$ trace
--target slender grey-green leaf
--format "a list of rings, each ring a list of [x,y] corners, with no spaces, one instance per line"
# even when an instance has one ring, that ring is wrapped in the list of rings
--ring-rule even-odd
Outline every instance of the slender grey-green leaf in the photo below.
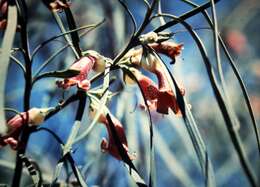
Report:
[[[17,7],[13,4],[9,3],[8,10],[8,15],[7,26],[5,31],[3,40],[2,45],[2,52],[0,55],[0,77],[1,75],[0,82],[0,123],[1,125],[0,130],[0,134],[6,133],[7,129],[5,125],[4,102],[5,83],[6,81],[7,71],[9,63],[11,52],[12,47],[15,35],[17,24]]]
[[[42,186],[41,181],[42,183],[41,174],[39,168],[35,167],[34,163],[32,163],[32,162],[29,158],[22,154],[20,155],[19,155],[21,159],[29,173],[29,174],[31,177],[33,181],[34,186],[36,187],[40,187]]]
[[[37,81],[43,78],[53,77],[60,78],[69,78],[77,76],[80,72],[79,70],[69,69],[65,69],[67,70],[55,71],[47,72],[40,75],[35,78],[33,82],[35,83]]]

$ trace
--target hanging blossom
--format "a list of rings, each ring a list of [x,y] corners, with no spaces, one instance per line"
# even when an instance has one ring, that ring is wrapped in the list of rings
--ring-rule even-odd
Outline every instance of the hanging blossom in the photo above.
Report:
[[[108,136],[108,141],[106,138],[102,138],[102,140],[100,145],[101,149],[102,152],[106,153],[106,152],[110,154],[114,157],[119,160],[122,160],[116,144],[116,141],[113,135],[108,121],[105,113],[104,113],[99,116],[98,122],[104,124],[107,130]],[[121,123],[116,117],[111,114],[109,114],[111,118],[112,122],[112,125],[114,125],[114,127],[118,136],[119,140],[123,147],[126,152],[131,160],[132,160],[136,159],[136,155],[129,153],[128,145],[127,140],[123,126]],[[96,113],[97,112],[94,108],[91,112],[91,116],[94,116]]]
[[[21,132],[23,126],[28,124],[30,126],[37,126],[43,122],[46,116],[53,108],[32,108],[26,112],[22,112],[22,113],[16,115],[7,121],[7,126],[8,130],[7,134],[1,137],[0,138],[0,147],[2,147],[6,145],[10,145],[12,149],[17,149],[18,143],[18,139]]]
[[[164,114],[168,114],[169,107],[176,115],[181,115],[181,112],[174,94],[170,88],[165,76],[163,75],[161,71],[157,72],[156,72],[158,79],[159,86],[156,85],[153,80],[152,80],[148,77],[144,75],[139,71],[137,69],[131,68],[131,71],[135,76],[139,84],[144,95],[144,99],[146,100],[148,106],[151,111],[155,110],[159,113]],[[125,81],[130,84],[135,83],[127,76],[126,75]],[[142,104],[139,106],[144,109],[146,105]],[[181,88],[181,94],[184,95],[184,89]]]
[[[107,59],[95,51],[89,50],[82,54],[84,55],[84,56],[72,64],[69,68],[69,69],[73,70],[77,70],[81,72],[77,75],[77,76],[69,78],[65,78],[64,80],[60,81],[56,81],[57,86],[61,88],[66,89],[70,88],[72,86],[76,85],[80,88],[86,91],[89,90],[91,85],[89,80],[87,79],[89,74],[92,69],[97,72],[103,72],[105,68],[105,64]]]
[[[66,1],[60,0],[42,0],[45,5],[52,11],[55,12],[64,10],[64,9],[69,7],[70,5],[70,3]]]
[[[176,61],[176,57],[180,54],[183,48],[183,44],[176,44],[175,42],[169,41],[163,41],[165,42],[157,43],[151,43],[147,44],[149,47],[157,53],[159,53],[165,55],[171,59],[173,63]],[[140,49],[133,49],[128,52],[124,57],[124,59],[128,58],[132,61],[130,62],[139,66],[141,65],[142,66],[146,65],[146,63],[141,64],[141,61],[144,50],[143,48],[138,48]]]
[[[157,76],[158,82],[158,86],[149,78],[145,76],[137,70],[132,70],[138,81],[144,94],[146,100],[148,105],[151,110],[156,109],[157,112],[164,114],[168,114],[169,107],[176,115],[180,115],[180,109],[177,103],[177,101],[172,89],[160,63],[159,58],[155,55],[153,51],[144,47],[139,49],[134,49],[130,51],[126,54],[125,58],[129,58],[131,63],[143,68],[153,73]],[[140,42],[144,45],[148,45],[153,50],[157,53],[160,53],[165,55],[172,59],[175,62],[176,55],[179,55],[183,47],[183,44],[177,44],[173,42],[169,41],[164,41],[163,40],[167,39],[165,35],[161,36],[153,32],[140,36]],[[181,88],[181,94],[184,95],[184,89]],[[143,58],[146,58],[144,63]],[[161,39],[163,42],[159,42]]]
[[[171,58],[173,63],[175,62],[175,58],[180,54],[183,48],[183,44],[178,44],[172,41],[168,41],[172,35],[171,33],[165,32],[156,33],[154,32],[149,32],[140,36],[139,40],[143,46],[147,45],[155,51],[155,52],[163,54]],[[139,55],[143,53],[143,48],[142,48],[137,51],[136,55]],[[130,54],[130,56],[134,56],[132,55]]]

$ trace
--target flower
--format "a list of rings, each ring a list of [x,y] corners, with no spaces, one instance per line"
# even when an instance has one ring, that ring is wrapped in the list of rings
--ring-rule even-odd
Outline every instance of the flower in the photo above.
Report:
[[[165,41],[161,43],[153,43],[149,45],[152,48],[158,53],[160,53],[165,55],[172,59],[172,62],[176,62],[175,61],[176,56],[180,55],[181,51],[183,48],[183,44],[176,44],[175,42]]]
[[[176,44],[175,42],[169,41],[163,41],[165,42],[155,43],[151,43],[147,44],[148,46],[152,48],[155,52],[163,54],[170,58],[174,64],[176,56],[180,55],[181,51],[183,48],[183,44]],[[141,63],[142,56],[144,48],[140,48],[138,49],[134,49],[129,51],[124,57],[125,58],[130,58],[132,64],[140,65],[144,68],[146,69],[147,68],[145,63]],[[151,55],[153,56],[152,54],[148,54],[148,58],[152,58]],[[152,61],[150,61],[150,66],[153,66]]]
[[[21,132],[23,126],[28,122],[28,125],[31,126],[37,126],[43,122],[46,116],[51,110],[52,108],[32,108],[26,112],[22,112],[22,113],[16,115],[9,120],[7,122],[8,131],[7,134],[1,137],[0,138],[0,147],[7,145],[7,144],[11,146],[12,149],[17,149],[18,142],[18,138]]]
[[[58,0],[42,0],[45,5],[52,11],[56,12],[58,11],[62,11],[64,9],[69,7],[70,5],[70,3],[66,1]]]
[[[154,73],[157,75],[159,87],[148,77],[144,75],[139,71],[137,69],[131,68],[131,71],[135,76],[140,85],[141,89],[144,94],[144,96],[150,110],[155,110],[155,108],[158,113],[164,114],[168,114],[168,109],[170,108],[176,115],[180,115],[181,113],[175,96],[173,92],[170,88],[165,76],[160,69],[155,68]],[[126,82],[131,84],[132,82],[133,81],[129,81],[130,77],[125,79]],[[184,95],[184,89],[181,89],[181,94]],[[145,108],[143,104],[142,103],[141,108]]]
[[[105,114],[104,113],[100,115],[98,122],[99,122],[105,125],[106,128],[108,133],[108,141],[106,138],[102,138],[101,145],[100,143],[101,151],[105,153],[106,152],[110,154],[114,157],[119,160],[122,160],[116,144],[116,141],[112,133],[109,122],[108,121]],[[130,154],[128,149],[128,145],[127,140],[123,126],[119,120],[114,116],[111,114],[109,114],[110,116],[117,134],[120,142],[131,160],[133,160],[137,157],[133,154]],[[96,113],[96,109],[93,109],[93,111],[91,111],[91,116],[95,115]]]
[[[95,51],[89,50],[83,53],[84,56],[72,64],[72,65],[68,68],[72,70],[76,70],[80,71],[79,75],[69,78],[65,78],[64,80],[60,81],[56,81],[57,86],[64,89],[70,88],[72,86],[76,85],[80,88],[86,91],[89,90],[91,85],[90,82],[87,78],[89,73],[92,69],[97,72],[101,72],[104,71],[105,67],[105,62],[107,58],[104,57]]]
[[[173,92],[161,65],[160,61],[157,56],[148,50],[147,53],[145,55],[146,61],[143,63],[142,58],[144,51],[142,50],[147,50],[144,46],[143,48],[135,49],[132,50],[127,53],[124,58],[129,60],[131,63],[141,67],[148,71],[155,74],[158,80],[158,88],[151,79],[143,75],[137,70],[133,68],[131,70],[135,75],[140,85],[143,92],[148,105],[151,110],[156,109],[157,112],[164,114],[168,114],[169,107],[176,115],[181,115],[180,110],[175,96]],[[164,41],[168,36],[164,34],[160,34],[156,35],[156,33],[151,32],[141,36],[140,41],[148,46],[153,49],[156,53],[160,53],[165,55],[172,59],[175,63],[175,57],[180,54],[181,50],[184,46],[181,44],[177,44],[173,42],[169,41]],[[184,89],[181,88],[181,94],[184,95]],[[141,107],[144,108],[143,104]]]
[[[71,65],[69,69],[76,70],[80,71],[80,72],[77,76],[69,78],[66,78],[62,81],[56,81],[57,86],[64,89],[70,88],[71,86],[78,85],[78,87],[84,89],[84,90],[88,90],[90,87],[90,83],[88,79],[87,81],[87,77],[93,66],[96,60],[94,57],[90,56],[84,56],[77,61]]]

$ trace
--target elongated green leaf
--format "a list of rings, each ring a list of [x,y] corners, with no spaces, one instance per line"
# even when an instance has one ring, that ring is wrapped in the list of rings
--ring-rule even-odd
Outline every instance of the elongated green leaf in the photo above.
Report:
[[[33,82],[35,83],[37,81],[41,79],[50,77],[63,78],[69,78],[74,77],[78,75],[79,75],[80,71],[78,70],[68,69],[66,70],[57,71],[47,72],[42,74],[35,78]]]
[[[57,12],[52,12],[53,15],[63,35],[65,39],[71,48],[74,54],[77,59],[80,58],[80,57],[72,42],[70,38],[67,34],[63,34],[66,33],[66,30],[63,24],[62,20]],[[74,32],[70,33],[70,34],[74,34],[72,33]]]
[[[41,182],[42,184],[41,174],[40,170],[35,165],[29,158],[22,154],[20,155],[19,155],[21,159],[28,171],[30,176],[31,176],[32,179],[35,187],[40,187],[42,186]]]
[[[34,76],[34,77],[38,76],[45,67],[51,62],[52,62],[52,60],[60,54],[68,47],[69,47],[69,44],[64,45],[62,48],[59,49],[55,52],[44,62],[42,64],[37,70]],[[104,19],[102,22],[98,23],[94,26],[88,30],[82,33],[81,33],[79,37],[81,38],[87,34],[92,31],[103,23],[104,23]]]
[[[72,13],[70,7],[66,7],[68,8],[65,8],[65,12],[68,24],[70,30],[73,30],[77,28],[76,23],[75,21]],[[82,56],[80,47],[79,43],[80,41],[79,37],[78,32],[73,32],[69,35],[71,35],[72,43],[79,57],[81,57]]]
[[[6,81],[7,71],[9,63],[11,53],[11,49],[13,44],[14,39],[17,25],[17,9],[15,5],[10,2],[8,8],[8,16],[7,25],[4,36],[2,44],[2,52],[0,55],[0,77],[1,75],[0,82],[0,123],[1,125],[0,130],[0,134],[6,133],[7,129],[5,125],[4,102],[5,83]]]

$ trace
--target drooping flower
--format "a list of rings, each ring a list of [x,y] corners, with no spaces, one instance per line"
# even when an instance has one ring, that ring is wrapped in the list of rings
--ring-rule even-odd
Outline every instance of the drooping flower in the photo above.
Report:
[[[77,76],[69,78],[65,78],[64,80],[60,81],[56,81],[57,86],[64,89],[70,88],[72,86],[76,85],[80,88],[86,91],[89,90],[91,85],[89,80],[87,79],[88,77],[88,75],[92,69],[95,71],[100,72],[105,69],[105,57],[104,57],[95,51],[89,50],[84,53],[85,56],[84,56],[72,64],[69,68],[69,69],[73,70],[77,70],[81,72],[77,75]]]
[[[90,87],[90,83],[87,79],[87,77],[89,73],[93,67],[94,64],[96,59],[94,57],[90,56],[84,56],[78,60],[69,67],[69,69],[76,70],[80,71],[79,75],[69,78],[65,78],[64,80],[56,82],[57,86],[64,89],[70,88],[71,86],[78,85],[78,87],[84,89],[84,90],[88,90]]]
[[[66,1],[58,0],[42,0],[43,2],[50,10],[55,12],[64,10],[64,9],[69,7],[70,5],[70,3]]]
[[[140,37],[140,41],[143,45],[147,45],[142,48],[132,50],[127,53],[124,58],[128,59],[131,63],[143,68],[148,71],[155,74],[158,80],[158,87],[154,84],[152,80],[138,72],[137,70],[133,72],[137,78],[140,85],[145,95],[145,98],[148,104],[150,109],[156,108],[157,112],[164,114],[168,114],[169,107],[175,114],[180,115],[180,110],[176,98],[171,87],[163,69],[161,65],[160,60],[153,52],[164,54],[165,55],[172,59],[173,62],[175,62],[175,57],[180,54],[181,50],[182,50],[183,46],[182,44],[177,44],[174,42],[168,41],[164,41],[169,39],[169,34],[159,34],[152,32],[149,33],[145,34]],[[182,95],[184,95],[184,89],[181,89]],[[146,97],[153,94],[153,97]],[[145,58],[145,62],[141,59]],[[154,95],[156,95],[156,99],[154,99]],[[151,49],[155,51],[151,51]]]
[[[153,72],[157,75],[158,81],[159,86],[158,86],[148,77],[144,75],[139,71],[133,68],[131,68],[132,73],[134,74],[137,80],[138,81],[142,91],[144,94],[144,96],[150,110],[155,110],[159,113],[164,114],[168,114],[168,110],[169,108],[177,115],[181,115],[180,110],[175,96],[173,92],[170,88],[165,76],[164,75],[160,70]],[[129,80],[125,79],[127,83],[133,83],[129,81],[130,78],[126,78]],[[181,89],[182,95],[184,95],[184,89]],[[141,108],[145,108],[145,107],[142,103]]]
[[[116,144],[116,141],[112,133],[109,122],[108,121],[105,114],[104,113],[100,115],[98,122],[104,124],[107,130],[108,136],[108,141],[106,138],[102,138],[101,144],[100,145],[102,152],[106,152],[110,154],[114,157],[119,160],[122,160]],[[113,123],[110,125],[114,125],[114,127],[118,136],[119,140],[123,147],[126,152],[131,160],[135,159],[135,155],[130,153],[129,152],[127,140],[123,126],[121,123],[116,117],[111,114],[109,114]],[[92,116],[96,113],[96,109],[94,109],[91,114]]]
[[[161,43],[155,43],[149,44],[150,47],[158,53],[164,54],[165,55],[172,59],[172,62],[175,63],[175,60],[176,56],[180,55],[181,51],[183,48],[183,44],[176,44],[175,42],[165,41]]]
[[[146,44],[151,48],[157,53],[159,53],[165,55],[171,59],[173,63],[177,60],[174,59],[179,55],[180,55],[181,51],[183,48],[183,44],[178,44],[174,42],[170,41],[163,41],[165,42],[157,43],[152,43]],[[125,58],[129,58],[131,59],[131,63],[138,65],[144,66],[147,64],[141,64],[142,55],[144,51],[143,47],[138,49],[134,49],[129,51],[124,57]],[[150,65],[152,65],[151,63]]]
[[[18,138],[21,132],[23,126],[28,124],[30,126],[37,126],[43,122],[46,116],[50,111],[53,108],[32,108],[26,112],[22,112],[22,113],[16,115],[9,120],[7,122],[7,126],[8,130],[7,134],[1,137],[0,138],[0,147],[7,145],[10,145],[12,149],[16,149],[18,144]]]

